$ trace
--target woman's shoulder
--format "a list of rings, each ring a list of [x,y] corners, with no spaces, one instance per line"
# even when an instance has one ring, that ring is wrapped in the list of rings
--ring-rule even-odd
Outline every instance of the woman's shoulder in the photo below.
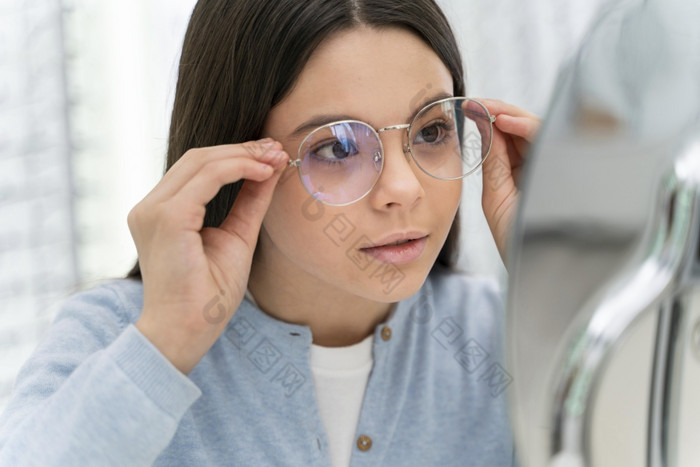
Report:
[[[423,313],[431,316],[431,322],[439,324],[441,330],[452,329],[466,339],[473,338],[483,342],[497,342],[503,326],[505,309],[502,291],[498,280],[493,277],[476,275],[462,271],[440,267],[432,270],[422,292],[423,301],[429,305]]]
[[[498,280],[494,277],[474,274],[457,269],[450,269],[443,266],[437,266],[429,273],[426,293],[432,295],[434,299],[444,304],[461,304],[502,306],[502,291]]]

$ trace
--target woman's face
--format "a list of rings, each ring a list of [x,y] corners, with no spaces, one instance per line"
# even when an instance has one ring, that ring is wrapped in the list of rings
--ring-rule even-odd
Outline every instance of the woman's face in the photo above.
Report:
[[[380,133],[384,151],[384,166],[380,177],[370,193],[359,201],[343,207],[325,205],[313,199],[302,183],[295,167],[288,167],[277,185],[272,202],[264,220],[256,253],[256,261],[262,260],[267,274],[275,274],[281,286],[323,288],[341,296],[350,294],[381,302],[395,302],[414,294],[424,282],[444,243],[458,208],[462,186],[461,181],[442,181],[426,175],[403,150],[408,138],[405,130],[392,130]],[[410,123],[411,116],[428,102],[454,95],[451,74],[433,50],[417,36],[403,29],[358,27],[335,35],[323,42],[311,57],[290,94],[268,114],[263,134],[281,142],[292,160],[297,159],[299,145],[312,128],[298,135],[292,135],[297,128],[322,116],[332,116],[331,121],[346,119],[360,120],[378,129],[393,125]],[[424,237],[405,246],[381,251],[362,249],[367,246],[399,239],[403,235],[411,238]]]

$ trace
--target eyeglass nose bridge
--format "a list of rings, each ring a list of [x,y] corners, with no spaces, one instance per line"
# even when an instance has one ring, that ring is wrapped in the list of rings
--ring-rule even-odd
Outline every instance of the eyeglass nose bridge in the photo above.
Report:
[[[402,124],[398,125],[394,125],[386,127],[376,130],[378,134],[386,131],[395,130],[401,130],[406,129],[407,131],[407,137],[408,135],[408,129],[409,129],[411,125],[409,124]],[[410,153],[410,149],[408,145],[409,144],[404,144],[403,147],[403,151],[406,155]]]

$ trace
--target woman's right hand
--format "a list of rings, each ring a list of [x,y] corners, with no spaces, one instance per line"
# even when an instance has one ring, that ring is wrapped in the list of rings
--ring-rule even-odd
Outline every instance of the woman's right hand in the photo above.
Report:
[[[188,375],[217,340],[243,299],[247,286],[253,255],[263,218],[269,206],[275,186],[289,159],[279,142],[266,139],[261,141],[188,150],[171,168],[152,191],[129,212],[127,222],[137,249],[144,290],[143,311],[135,326],[183,373]],[[222,186],[246,179],[230,211],[219,228],[202,228],[207,203],[217,194]]]

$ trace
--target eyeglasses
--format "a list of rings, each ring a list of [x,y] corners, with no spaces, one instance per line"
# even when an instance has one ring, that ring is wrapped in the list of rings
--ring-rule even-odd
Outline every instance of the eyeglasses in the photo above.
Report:
[[[463,97],[452,97],[431,103],[418,112],[411,123],[391,126],[376,130],[368,124],[357,120],[347,120],[329,123],[312,131],[300,144],[297,159],[289,161],[289,166],[297,167],[303,186],[315,198],[327,205],[336,206],[349,205],[365,197],[377,183],[384,165],[384,149],[379,134],[391,130],[406,130],[408,143],[403,149],[405,154],[409,154],[420,169],[430,176],[440,180],[457,180],[465,177],[476,171],[487,157],[491,148],[494,118],[484,105],[475,100]]]

